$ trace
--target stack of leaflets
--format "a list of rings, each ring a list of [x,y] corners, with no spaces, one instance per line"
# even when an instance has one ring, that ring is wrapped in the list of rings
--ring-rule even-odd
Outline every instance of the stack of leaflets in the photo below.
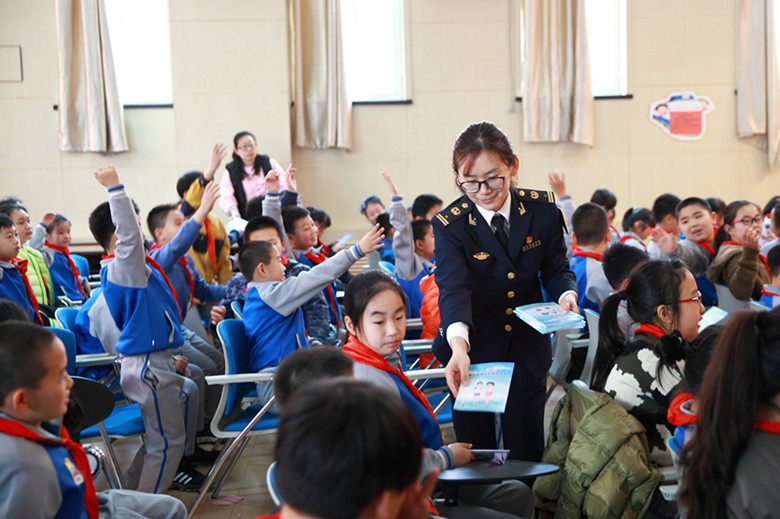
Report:
[[[579,314],[572,312],[564,313],[561,307],[556,303],[537,303],[525,305],[515,308],[514,313],[527,324],[542,334],[548,334],[559,330],[580,329],[585,323],[585,319]]]
[[[505,410],[514,364],[510,362],[494,362],[492,363],[480,363],[471,365],[468,372],[469,380],[468,386],[460,385],[453,409],[460,411],[503,413]]]

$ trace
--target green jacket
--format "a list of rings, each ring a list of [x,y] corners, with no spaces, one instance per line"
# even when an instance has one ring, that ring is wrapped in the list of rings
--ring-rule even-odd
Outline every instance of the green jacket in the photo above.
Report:
[[[31,289],[39,304],[55,306],[56,302],[53,295],[53,285],[49,271],[41,252],[28,246],[23,246],[19,253],[19,257],[28,261],[28,267],[26,275],[30,284]]]
[[[649,450],[644,427],[622,407],[605,394],[590,390],[581,381],[575,381],[565,396],[557,405],[551,420],[549,441],[541,461],[558,465],[562,469],[557,473],[537,478],[533,488],[537,507],[553,512],[557,518],[632,518],[644,516],[661,476],[657,468],[649,459]]]

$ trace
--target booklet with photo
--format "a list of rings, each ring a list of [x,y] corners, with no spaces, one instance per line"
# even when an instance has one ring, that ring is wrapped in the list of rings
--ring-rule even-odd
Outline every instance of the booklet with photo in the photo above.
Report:
[[[556,303],[536,303],[520,306],[514,309],[514,313],[522,320],[541,334],[548,334],[559,330],[578,329],[582,328],[585,323],[585,319],[580,315],[574,312],[570,312],[564,313],[561,307]]]
[[[506,405],[514,364],[506,362],[486,363],[472,364],[469,368],[469,386],[461,385],[453,409],[461,411],[503,413]]]

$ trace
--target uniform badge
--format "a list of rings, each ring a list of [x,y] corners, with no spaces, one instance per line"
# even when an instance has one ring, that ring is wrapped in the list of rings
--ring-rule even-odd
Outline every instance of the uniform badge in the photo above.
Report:
[[[526,241],[528,243],[534,242],[533,241],[533,237],[531,236],[527,236]]]
[[[520,213],[521,216],[525,214],[526,212],[526,210],[522,202],[520,202],[519,205],[518,209]]]
[[[538,199],[539,195],[536,191],[530,191],[530,194],[531,198],[535,200]]]
[[[451,209],[451,213],[456,216],[460,215],[460,209],[456,207],[454,207]]]
[[[465,209],[469,208],[468,207],[468,203],[464,202],[463,204],[462,202],[462,207]]]
[[[524,244],[521,250],[525,252],[538,247],[541,246],[542,243],[540,239],[535,239],[531,236],[527,236],[526,240],[526,244]]]
[[[472,214],[469,214],[469,225],[474,226],[478,225],[476,220]]]
[[[484,260],[491,256],[490,255],[490,254],[486,252],[480,252],[478,253],[473,255],[474,258],[478,260]]]
[[[525,196],[525,192],[522,190],[520,190],[519,193],[520,196]]]
[[[446,227],[449,223],[446,217],[439,213],[439,214],[436,215],[436,218]]]
[[[76,485],[80,485],[84,483],[84,477],[69,458],[65,457],[64,460],[64,464],[66,468],[72,477],[73,481]]]

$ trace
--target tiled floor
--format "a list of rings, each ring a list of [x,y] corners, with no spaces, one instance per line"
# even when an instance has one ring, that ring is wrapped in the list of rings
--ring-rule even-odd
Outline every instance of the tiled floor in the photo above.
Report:
[[[266,470],[272,461],[272,453],[275,434],[253,437],[227,479],[219,497],[234,495],[242,498],[241,501],[227,506],[212,505],[210,496],[204,499],[193,517],[197,519],[215,519],[238,518],[249,519],[274,511],[274,505],[268,493],[265,481]],[[137,440],[124,440],[114,443],[121,467],[126,467],[138,446]],[[560,388],[556,388],[546,407],[545,414],[545,435],[547,432],[547,425],[555,405],[565,392]],[[197,497],[196,493],[172,491],[169,493],[182,500],[189,509]],[[449,443],[455,441],[451,425],[443,428],[445,442]],[[99,476],[95,483],[98,490],[106,489],[104,477]]]

